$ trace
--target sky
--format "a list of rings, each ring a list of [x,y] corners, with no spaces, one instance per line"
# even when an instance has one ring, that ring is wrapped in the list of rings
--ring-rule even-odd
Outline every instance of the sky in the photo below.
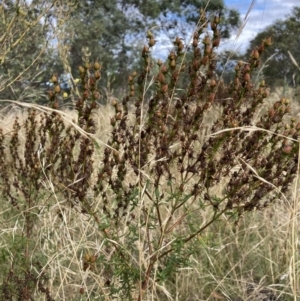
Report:
[[[230,50],[239,50],[242,54],[246,50],[248,46],[250,41],[256,36],[256,34],[262,31],[269,25],[273,24],[276,20],[280,19],[284,19],[287,15],[291,13],[293,7],[300,6],[300,0],[255,0],[253,6],[248,16],[246,24],[240,37],[236,41],[236,34],[232,36],[230,40],[224,45],[225,49]],[[237,9],[240,13],[242,21],[244,21],[248,10],[251,5],[252,0],[224,0],[226,7]]]
[[[283,20],[289,15],[295,6],[300,6],[300,0],[228,0],[224,0],[226,7],[235,9],[239,11],[242,23],[246,20],[242,33],[236,41],[236,33],[233,33],[229,40],[222,40],[219,49],[220,52],[227,50],[244,54],[248,48],[250,41],[260,32],[264,30],[267,26],[272,25],[275,21],[279,19]],[[165,59],[170,51],[173,47],[168,37],[161,35],[158,40],[160,45],[154,48],[153,56],[157,58]],[[247,13],[252,3],[252,8],[247,16]],[[193,25],[190,30],[193,31]]]

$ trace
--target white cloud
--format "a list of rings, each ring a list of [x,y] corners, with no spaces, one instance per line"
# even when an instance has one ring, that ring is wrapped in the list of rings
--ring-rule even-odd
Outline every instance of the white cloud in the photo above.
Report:
[[[235,50],[239,49],[240,52],[244,52],[247,48],[250,42],[257,34],[262,31],[268,26],[272,24],[279,19],[284,19],[287,15],[291,13],[293,7],[300,6],[299,0],[260,0],[254,1],[254,4],[247,17],[247,13],[251,5],[252,0],[225,0],[225,5],[230,8],[236,8],[240,13],[243,21],[246,17],[248,18],[243,30],[237,41],[236,40],[236,35],[233,35],[229,42],[224,45],[224,49]]]
[[[247,14],[253,0],[224,0],[226,7],[237,9],[240,13],[242,22],[247,16],[247,20],[241,33],[237,40],[237,33],[233,33],[229,40],[222,40],[219,51],[228,50],[243,53],[247,50],[249,43],[258,33],[263,31],[268,26],[273,24],[277,19],[285,19],[295,6],[300,6],[300,0],[256,0],[248,15]],[[170,51],[174,47],[169,38],[162,34],[158,37],[158,42],[153,51],[153,56],[157,58],[165,59]],[[193,31],[193,27],[191,28],[191,35]]]

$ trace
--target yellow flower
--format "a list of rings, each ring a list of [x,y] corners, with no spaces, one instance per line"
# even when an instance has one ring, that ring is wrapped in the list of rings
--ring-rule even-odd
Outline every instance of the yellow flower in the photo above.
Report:
[[[75,84],[78,84],[80,80],[80,79],[77,78],[74,80]]]
[[[67,98],[68,96],[68,95],[65,91],[63,94],[63,98]]]

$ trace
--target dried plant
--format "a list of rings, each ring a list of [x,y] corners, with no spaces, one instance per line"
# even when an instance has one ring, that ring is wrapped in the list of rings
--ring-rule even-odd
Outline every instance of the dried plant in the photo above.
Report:
[[[152,74],[154,62],[151,57],[151,50],[156,41],[152,31],[147,32],[148,43],[142,49],[143,64],[139,73],[135,71],[128,79],[129,91],[122,101],[113,100],[111,104],[115,111],[108,125],[111,129],[99,163],[94,159],[103,150],[93,138],[97,127],[95,114],[100,96],[98,82],[101,77],[101,66],[99,62],[87,62],[79,68],[82,92],[74,105],[78,115],[77,121],[67,124],[59,110],[63,101],[63,93],[56,75],[52,76],[53,88],[48,94],[51,110],[30,109],[24,125],[16,119],[11,133],[0,132],[0,186],[3,198],[7,200],[13,210],[21,214],[23,227],[18,248],[22,255],[13,254],[2,287],[2,298],[12,301],[15,295],[21,300],[33,300],[37,289],[48,300],[54,300],[53,292],[47,285],[47,264],[38,255],[33,243],[41,215],[47,206],[63,201],[76,216],[88,217],[102,242],[97,252],[91,253],[87,247],[82,258],[81,272],[92,277],[101,276],[101,285],[84,284],[78,293],[89,296],[97,296],[102,300],[117,298],[125,300],[146,300],[148,294],[155,295],[161,283],[170,277],[181,267],[188,265],[190,256],[196,253],[199,245],[196,239],[225,213],[237,222],[242,215],[250,211],[264,209],[287,193],[297,172],[298,158],[298,136],[300,125],[293,118],[288,122],[283,120],[290,110],[289,99],[282,98],[264,113],[259,113],[268,94],[268,89],[262,81],[257,88],[251,82],[252,72],[260,65],[260,56],[271,43],[271,39],[265,39],[252,53],[248,62],[239,62],[235,68],[235,80],[227,86],[216,75],[217,56],[215,50],[220,45],[219,15],[209,21],[202,10],[199,25],[193,35],[191,46],[185,46],[179,36],[174,41],[175,48],[170,52],[166,62],[158,61],[158,74]],[[69,227],[63,209],[59,207],[58,215],[65,227]],[[23,126],[25,130],[24,149],[21,142],[20,131]],[[206,119],[212,114],[218,115],[209,124]],[[192,53],[190,62],[187,55],[188,51]],[[152,97],[147,93],[151,85]],[[202,214],[206,210],[206,219]],[[207,31],[208,26],[213,34]]]

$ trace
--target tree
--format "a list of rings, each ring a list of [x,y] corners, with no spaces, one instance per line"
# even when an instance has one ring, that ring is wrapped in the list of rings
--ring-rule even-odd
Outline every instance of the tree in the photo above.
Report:
[[[51,43],[54,33],[51,29],[47,16],[51,15],[51,10],[61,7],[59,0],[52,3],[42,0],[37,0],[29,2],[24,0],[13,1],[7,0],[0,4],[0,66],[0,98],[3,100],[7,99],[14,100],[29,101],[31,102],[41,98],[45,93],[45,88],[41,84],[47,82],[51,76],[44,71],[49,70],[57,61],[57,56],[53,50],[53,46]]]
[[[187,25],[195,23],[200,7],[205,8],[209,12],[216,12],[220,13],[222,21],[220,29],[223,37],[228,38],[231,30],[239,25],[239,14],[234,10],[228,10],[225,6],[223,0],[207,1],[201,1],[197,0],[191,1],[142,1],[133,0],[127,1],[97,1],[96,0],[79,2],[73,14],[65,26],[66,34],[64,38],[61,42],[68,45],[69,53],[69,64],[71,72],[75,76],[77,72],[77,66],[82,63],[83,56],[85,56],[82,51],[84,50],[88,53],[90,61],[99,60],[103,65],[102,75],[107,83],[113,81],[110,89],[120,90],[128,85],[124,80],[124,72],[128,72],[135,63],[138,58],[136,50],[141,48],[146,30],[154,26],[160,32],[164,32],[169,36],[171,40],[179,33],[175,28],[181,22],[181,35],[186,37],[186,28],[193,29]]]
[[[268,37],[272,37],[273,43],[272,47],[268,48],[262,58],[263,62],[266,64],[263,70],[263,74],[268,85],[273,86],[282,86],[287,84],[294,87],[300,83],[300,76],[299,71],[290,58],[288,51],[294,56],[295,59],[299,64],[300,60],[300,7],[295,7],[286,20],[277,20],[270,26],[260,33],[251,41],[247,55],[248,55],[255,45],[257,45],[264,39]]]
[[[139,56],[135,53],[139,53],[144,41],[144,35],[147,29],[155,26],[158,32],[168,34],[168,46],[177,35],[187,36],[188,29],[191,33],[193,29],[192,25],[195,21],[200,7],[205,8],[207,12],[219,12],[222,20],[220,30],[223,37],[228,37],[230,30],[239,24],[239,16],[237,12],[225,8],[223,0],[205,1],[194,0],[190,1],[153,1],[149,2],[133,0],[127,1],[105,1],[101,0],[81,1],[70,0],[66,3],[61,1],[36,0],[32,2],[8,0],[2,3],[1,10],[2,21],[0,28],[3,34],[0,38],[0,72],[2,85],[0,98],[27,101],[40,100],[47,86],[52,73],[64,73],[69,75],[78,76],[78,66],[85,61],[99,61],[103,66],[102,72],[103,80],[100,84],[102,88],[102,94],[114,91],[116,95],[121,97],[128,84],[124,80],[124,73],[129,74],[129,70],[137,65]],[[73,84],[69,82],[66,88],[71,88]],[[71,81],[68,77],[66,81]],[[179,29],[175,30],[176,25]],[[8,85],[9,89],[5,89]]]
[[[45,83],[49,83],[50,75],[43,72],[50,69],[54,73],[78,75],[77,66],[87,60],[94,61],[99,60],[103,65],[102,73],[104,80],[101,84],[105,90],[118,90],[120,97],[126,86],[124,72],[135,66],[138,60],[137,50],[142,48],[145,33],[147,29],[155,26],[170,37],[169,46],[176,35],[186,36],[188,25],[194,23],[200,6],[204,8],[209,12],[217,11],[224,16],[221,32],[224,37],[228,37],[230,29],[238,25],[239,17],[237,12],[225,9],[223,0],[207,1],[192,0],[194,1],[175,1],[171,3],[165,0],[148,2],[135,0],[123,1],[75,1],[71,0],[66,3],[59,0],[53,2],[45,0],[36,0],[30,3],[23,0],[15,1],[9,0],[2,3],[0,12],[3,21],[0,25],[0,29],[3,34],[0,38],[0,73],[3,84],[0,88],[1,98],[28,101],[35,101],[45,89]],[[176,24],[182,24],[181,28],[175,30]],[[73,87],[70,82],[67,88]],[[4,89],[7,85],[10,89]]]

